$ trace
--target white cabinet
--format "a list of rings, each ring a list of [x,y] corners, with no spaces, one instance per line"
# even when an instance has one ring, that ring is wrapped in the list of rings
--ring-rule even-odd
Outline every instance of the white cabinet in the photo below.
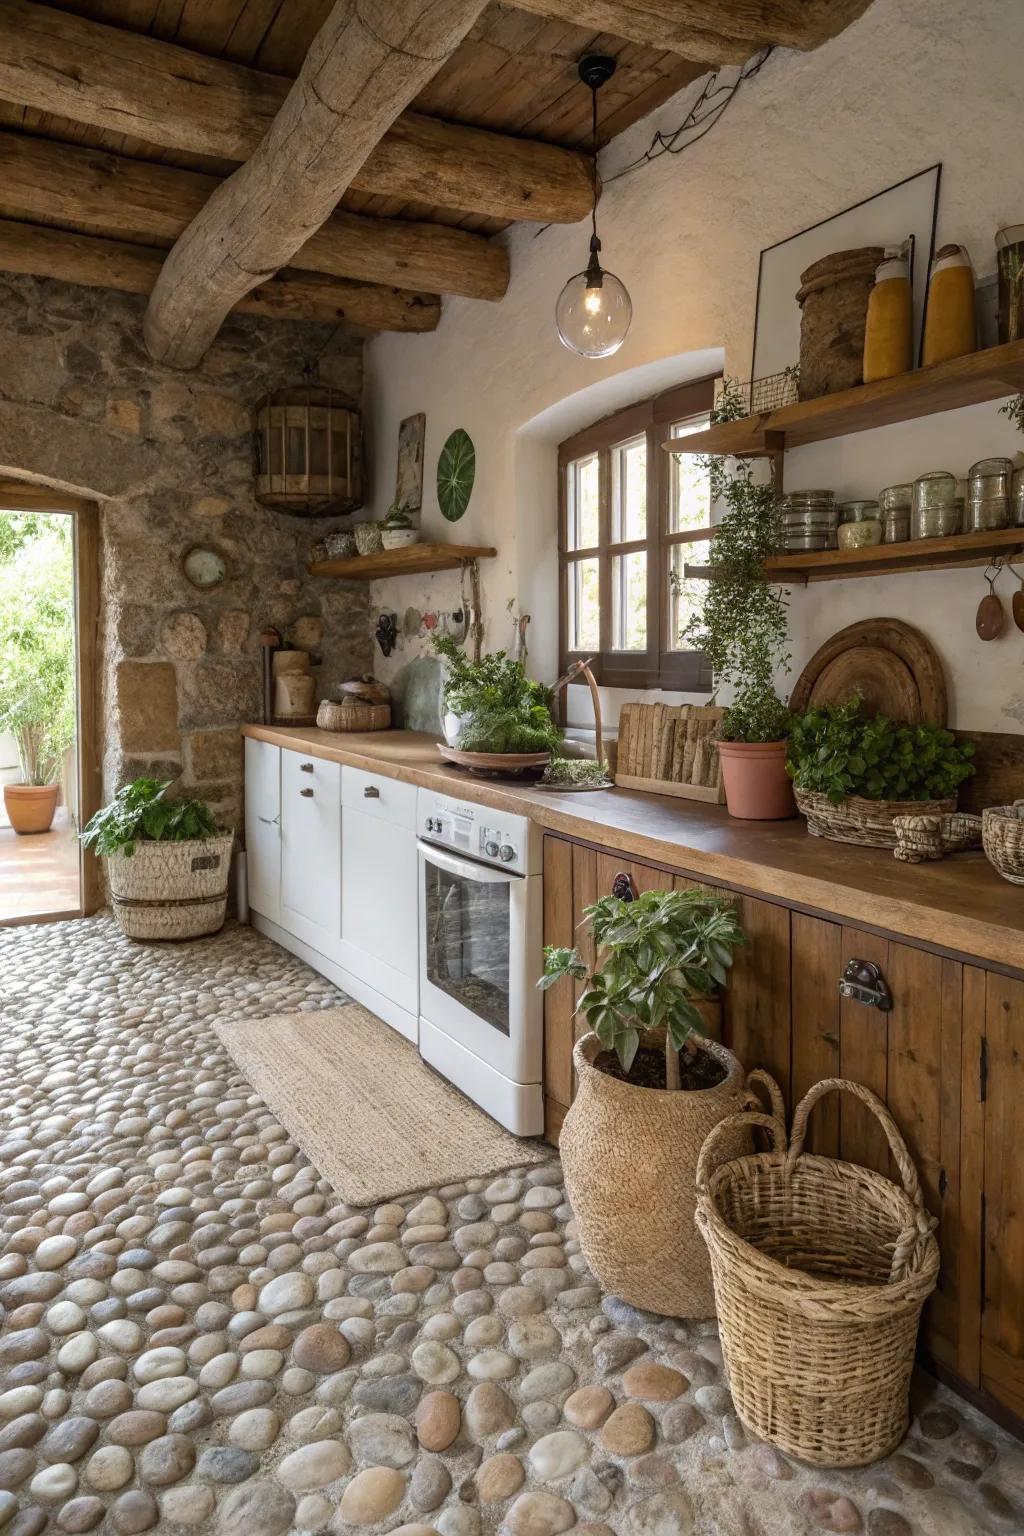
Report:
[[[418,986],[417,862],[415,834],[416,792],[413,786],[345,766],[342,773],[343,834],[341,959],[353,995],[411,1040],[417,1038]]]
[[[288,749],[281,754],[281,901],[279,922],[282,928],[329,958],[337,959],[340,942],[341,889],[341,765]]]
[[[267,742],[248,738],[245,742],[245,825],[249,902],[251,910],[274,922],[280,921],[281,871],[280,793],[281,749]]]

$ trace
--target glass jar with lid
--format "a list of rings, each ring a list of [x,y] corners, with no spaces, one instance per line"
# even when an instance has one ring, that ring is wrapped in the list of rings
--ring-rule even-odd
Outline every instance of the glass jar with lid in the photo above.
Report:
[[[976,462],[970,469],[967,486],[965,531],[984,531],[1007,527],[1010,520],[1010,500],[1013,478],[1013,465],[1010,459],[1003,457],[992,457]]]
[[[780,500],[780,519],[782,530],[782,552],[835,549],[838,512],[832,491],[813,489],[785,494]]]
[[[957,478],[949,471],[933,471],[920,476],[914,483],[912,513],[912,537],[916,539],[950,536],[960,531],[962,508],[957,502]]]
[[[910,537],[910,526],[913,497],[913,483],[902,483],[885,488],[879,492],[879,501],[883,530],[883,542],[888,544],[907,541]]]
[[[879,502],[875,500],[857,500],[841,504],[840,519],[837,535],[838,548],[847,550],[871,547],[882,542],[883,532]]]

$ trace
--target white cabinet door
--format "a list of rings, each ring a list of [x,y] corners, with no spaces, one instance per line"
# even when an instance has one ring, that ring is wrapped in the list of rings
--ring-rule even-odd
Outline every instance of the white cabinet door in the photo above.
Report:
[[[280,925],[330,958],[337,958],[340,940],[341,884],[341,766],[288,748],[282,752],[281,785],[282,888]]]
[[[251,909],[275,923],[280,919],[281,870],[280,794],[281,748],[264,741],[245,738],[245,827],[249,900]]]
[[[417,968],[417,864],[414,832],[387,819],[346,805],[344,816],[344,850],[342,892],[342,962],[347,970],[403,1009],[414,1015],[418,1010]]]

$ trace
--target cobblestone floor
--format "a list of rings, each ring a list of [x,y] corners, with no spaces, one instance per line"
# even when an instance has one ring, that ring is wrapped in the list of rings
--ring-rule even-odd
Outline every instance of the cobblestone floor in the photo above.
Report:
[[[650,1318],[599,1292],[578,1249],[556,1162],[356,1211],[340,1202],[233,1066],[209,1026],[211,1017],[327,1006],[339,1000],[334,988],[253,931],[236,927],[196,945],[132,946],[103,919],[0,932],[0,1525],[7,1536],[54,1530],[283,1536],[287,1531],[522,1536],[704,1536],[798,1536],[863,1529],[871,1536],[1003,1535],[1024,1528],[1024,1450],[945,1392],[921,1402],[901,1451],[870,1470],[840,1474],[813,1472],[746,1438],[722,1381],[715,1326]]]

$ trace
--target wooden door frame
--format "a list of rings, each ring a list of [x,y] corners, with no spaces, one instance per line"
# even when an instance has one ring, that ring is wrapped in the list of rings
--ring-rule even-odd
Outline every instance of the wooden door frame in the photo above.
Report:
[[[76,750],[79,818],[82,825],[99,809],[102,797],[102,771],[99,747],[101,713],[99,659],[100,574],[99,561],[99,502],[34,483],[0,479],[0,510],[50,512],[72,516],[73,532],[75,653],[76,661]],[[79,906],[73,909],[4,920],[0,926],[16,926],[91,915],[103,905],[103,887],[98,861],[92,853],[79,849]]]

